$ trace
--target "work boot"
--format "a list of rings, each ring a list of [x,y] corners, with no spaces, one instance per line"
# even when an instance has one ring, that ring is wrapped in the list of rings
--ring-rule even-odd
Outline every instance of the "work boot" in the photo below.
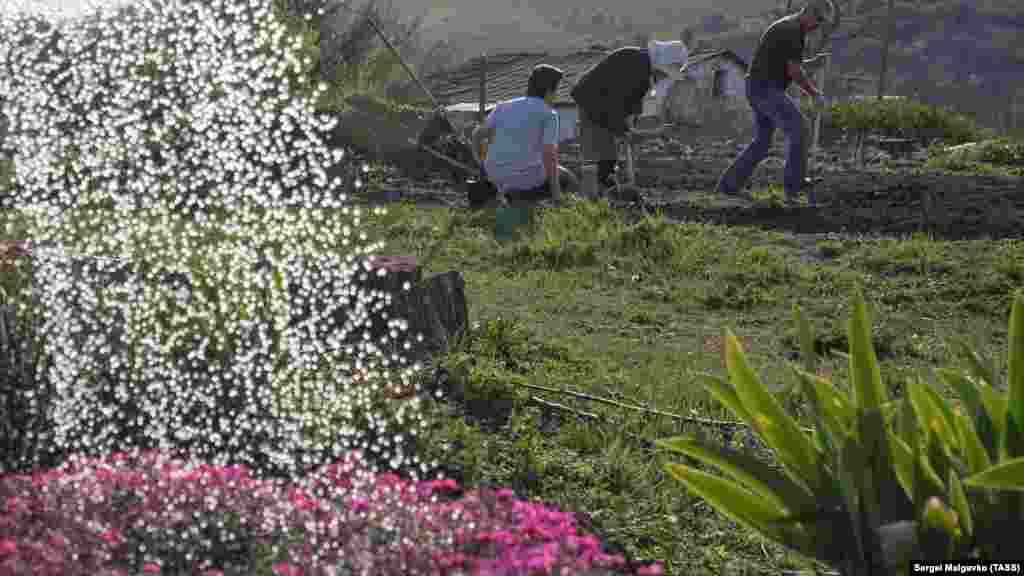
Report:
[[[803,183],[802,190],[807,190],[808,201],[808,205],[812,207],[819,206],[816,196],[814,186],[824,180],[820,177],[815,178],[805,177]]]

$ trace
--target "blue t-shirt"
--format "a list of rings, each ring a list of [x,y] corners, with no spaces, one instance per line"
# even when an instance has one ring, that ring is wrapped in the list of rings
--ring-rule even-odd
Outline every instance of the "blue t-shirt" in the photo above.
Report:
[[[488,177],[501,192],[532,189],[544,184],[547,178],[543,163],[543,145],[554,145],[558,143],[559,127],[557,114],[543,99],[534,97],[520,97],[498,104],[486,119],[485,127],[495,129],[495,136],[489,145],[484,165]]]

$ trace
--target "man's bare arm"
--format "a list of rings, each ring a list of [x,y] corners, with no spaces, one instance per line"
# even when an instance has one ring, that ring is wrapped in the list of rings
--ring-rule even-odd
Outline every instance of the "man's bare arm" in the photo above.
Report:
[[[492,142],[497,131],[493,128],[489,128],[482,124],[474,130],[472,138],[473,149],[472,151],[478,162],[482,162],[481,146],[484,141],[489,143]]]
[[[814,97],[820,95],[820,91],[813,82],[804,72],[800,64],[796,61],[791,60],[787,62],[786,72],[789,78],[800,86],[803,91],[809,96]]]
[[[560,197],[561,193],[561,188],[559,168],[559,153],[557,144],[545,144],[543,150],[543,160],[546,176],[551,187],[552,196],[556,198]]]

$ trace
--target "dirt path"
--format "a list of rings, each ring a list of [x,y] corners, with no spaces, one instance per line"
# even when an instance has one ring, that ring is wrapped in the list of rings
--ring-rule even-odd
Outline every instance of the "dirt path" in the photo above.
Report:
[[[820,207],[784,207],[770,201],[746,202],[690,191],[699,189],[641,188],[645,203],[612,203],[634,219],[659,209],[670,219],[708,222],[762,228],[803,235],[838,234],[881,236],[902,236],[922,232],[937,238],[960,240],[976,238],[1019,238],[1024,236],[1024,179],[990,175],[901,174],[828,174],[817,188],[818,198],[827,204]],[[431,186],[402,186],[396,188],[402,198],[426,205],[467,206],[462,194],[446,182],[437,181]]]

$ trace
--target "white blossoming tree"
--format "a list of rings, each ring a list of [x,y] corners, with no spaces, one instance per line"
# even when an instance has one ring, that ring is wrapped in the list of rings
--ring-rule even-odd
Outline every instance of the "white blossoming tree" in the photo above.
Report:
[[[403,453],[404,442],[422,427],[415,399],[400,405],[382,399],[381,387],[412,377],[415,368],[404,360],[403,321],[391,318],[388,337],[373,341],[367,324],[379,316],[383,298],[362,287],[370,258],[381,247],[364,233],[367,215],[347,202],[344,190],[359,185],[354,165],[346,178],[328,178],[325,168],[352,160],[323,142],[333,123],[313,112],[324,85],[309,85],[311,60],[302,56],[302,38],[289,37],[269,2],[254,0],[142,0],[125,8],[97,8],[84,17],[56,21],[6,7],[0,31],[0,62],[7,63],[0,84],[18,176],[12,203],[26,223],[32,248],[33,282],[21,298],[43,313],[38,335],[52,364],[45,376],[55,391],[45,407],[50,427],[46,441],[59,452],[105,453],[141,448],[184,449],[215,464],[246,463],[265,470],[292,472],[324,457],[359,448],[396,467],[415,469],[414,455]]]

